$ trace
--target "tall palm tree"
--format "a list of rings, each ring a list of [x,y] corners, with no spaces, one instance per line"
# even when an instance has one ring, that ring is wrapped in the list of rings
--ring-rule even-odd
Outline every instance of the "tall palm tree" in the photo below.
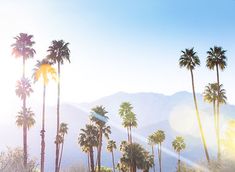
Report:
[[[106,126],[106,125],[108,118],[106,115],[108,113],[105,109],[105,107],[101,106],[96,106],[96,107],[92,109],[91,115],[90,117],[91,121],[95,123],[98,128],[99,132],[98,139],[98,147],[97,158],[98,172],[100,172],[101,166],[101,156],[102,144],[103,134],[108,140],[109,138],[109,134],[111,133],[110,126]]]
[[[64,145],[64,138],[65,136],[68,132],[68,124],[64,123],[62,123],[61,122],[60,127],[59,133],[62,139],[62,142],[60,144],[61,146],[59,160],[59,168],[58,166],[59,170],[60,170],[62,158]]]
[[[15,89],[16,94],[23,102],[23,107],[22,112],[24,121],[23,119],[23,123],[22,125],[23,129],[23,141],[24,163],[24,167],[27,168],[27,158],[28,160],[27,149],[27,116],[26,100],[27,96],[28,98],[32,92],[33,92],[30,81],[29,79],[23,77],[23,78],[20,79],[22,80],[18,80],[16,86],[16,91]]]
[[[155,143],[158,144],[158,152],[159,166],[159,171],[161,172],[162,170],[162,160],[161,162],[162,156],[162,152],[161,154],[162,150],[161,147],[163,142],[165,139],[165,135],[164,131],[160,130],[157,131],[153,134]]]
[[[81,129],[81,131],[78,138],[78,142],[81,147],[87,147],[89,149],[90,161],[90,170],[91,172],[95,172],[94,157],[94,152],[93,147],[97,147],[98,145],[98,139],[99,131],[97,127],[93,125],[86,125],[84,129]]]
[[[212,70],[216,69],[217,83],[217,85],[220,86],[220,80],[219,73],[219,69],[223,70],[222,71],[226,68],[227,64],[227,57],[225,56],[226,50],[222,50],[224,49],[221,47],[214,46],[212,49],[211,47],[209,51],[207,51],[208,56],[207,57],[206,66],[211,70]],[[218,158],[219,160],[221,155],[220,136],[220,103],[221,102],[217,101],[216,106],[217,124],[217,134],[218,152]],[[217,89],[217,95],[219,95],[219,87]]]
[[[155,166],[155,158],[154,147],[156,144],[155,139],[153,134],[152,134],[148,136],[148,143],[151,147],[153,159],[154,160],[153,163],[153,171],[155,172],[156,171]]]
[[[20,58],[21,57],[23,62],[22,73],[22,79],[25,79],[25,61],[30,58],[33,58],[36,52],[32,47],[35,43],[36,42],[32,41],[33,37],[33,35],[29,35],[25,33],[20,33],[18,36],[14,37],[15,41],[15,43],[10,46],[14,47],[12,49],[12,53],[16,58]],[[25,169],[27,165],[27,155],[28,157],[27,148],[27,128],[26,124],[23,124],[23,143],[24,161],[24,165]],[[23,106],[23,115],[25,119],[26,117],[26,98],[25,96],[22,100]]]
[[[90,158],[89,153],[90,151],[88,146],[82,146],[81,148],[82,152],[87,153],[87,162],[88,172],[90,172]]]
[[[113,153],[114,149],[118,148],[116,146],[116,142],[112,140],[109,140],[107,146],[108,153],[109,151],[112,155],[113,170],[113,172],[115,172],[115,164],[114,155],[114,151]]]
[[[138,168],[139,169],[147,169],[143,167],[147,164],[143,164],[144,161],[145,163],[146,158],[145,154],[146,150],[144,150],[142,146],[136,143],[129,143],[127,144],[126,144],[122,152],[123,153],[121,158],[120,161],[122,164],[126,164],[131,170],[132,172],[136,172]]]
[[[56,69],[51,66],[52,64],[46,59],[41,60],[43,61],[37,61],[36,65],[35,66],[33,75],[34,81],[34,82],[38,81],[42,76],[43,82],[43,97],[42,114],[42,127],[40,132],[41,138],[41,164],[40,168],[41,172],[44,172],[45,154],[45,105],[46,89],[46,85],[47,85],[49,81],[49,76],[47,75],[50,75],[52,79],[56,80]]]
[[[144,161],[143,160],[141,166],[143,167],[139,168],[143,170],[143,172],[149,172],[149,169],[153,167],[154,161],[154,159],[152,155],[150,155],[150,153],[144,150],[143,149]]]
[[[181,151],[185,149],[186,147],[186,145],[184,141],[183,137],[177,136],[173,142],[172,143],[173,148],[178,154],[178,171],[180,172],[180,155]]]
[[[137,120],[136,116],[133,112],[132,109],[133,109],[132,105],[128,102],[124,102],[120,105],[119,114],[123,121],[122,124],[127,130],[128,138],[128,140],[131,144],[133,140],[132,139],[132,129],[133,127],[137,127]]]
[[[15,117],[17,118],[16,121],[16,125],[19,127],[23,127],[24,123],[25,123],[28,130],[33,126],[34,126],[35,122],[34,116],[35,116],[34,112],[29,108],[27,108],[25,112],[26,112],[26,119],[23,114],[23,110],[19,111],[17,116]]]
[[[205,138],[204,133],[202,126],[200,117],[198,107],[195,90],[194,79],[193,71],[195,68],[195,67],[200,65],[200,60],[193,48],[189,49],[184,50],[186,51],[182,51],[182,54],[179,60],[179,64],[181,68],[184,67],[189,70],[191,75],[192,85],[193,94],[194,102],[196,113],[196,115],[198,123],[201,136],[204,149],[207,161],[209,162],[210,160],[207,146]]]
[[[68,47],[69,43],[66,43],[62,40],[58,40],[60,41],[53,40],[51,46],[49,46],[48,50],[49,54],[47,57],[53,64],[57,64],[58,79],[57,90],[58,88],[57,99],[57,116],[56,141],[59,137],[60,118],[60,78],[61,68],[60,70],[61,65],[63,65],[65,60],[69,61],[70,63],[70,51]],[[55,167],[55,172],[59,172],[58,166],[59,164],[59,154],[60,150],[59,149],[59,144],[57,140],[56,143],[56,148]]]
[[[213,107],[214,120],[215,134],[216,132],[217,143],[218,145],[218,139],[217,128],[217,124],[216,107],[216,101],[217,101],[221,104],[225,104],[227,99],[226,94],[226,93],[225,89],[222,89],[223,85],[221,84],[219,88],[219,96],[217,90],[218,90],[218,86],[217,83],[213,83],[211,84],[209,83],[205,88],[205,90],[203,94],[204,98],[204,101],[210,103],[212,103]]]

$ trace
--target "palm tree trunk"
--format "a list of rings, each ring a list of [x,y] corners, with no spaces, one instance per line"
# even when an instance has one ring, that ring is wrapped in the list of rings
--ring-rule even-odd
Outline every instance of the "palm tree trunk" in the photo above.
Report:
[[[98,168],[98,172],[100,172],[101,166],[101,156],[102,142],[102,138],[103,132],[102,134],[102,129],[100,126],[99,137],[99,142],[97,156]]]
[[[130,144],[130,138],[129,131],[129,127],[127,127],[127,129],[128,141]]]
[[[158,145],[160,146],[159,151],[160,152],[159,156],[159,160],[160,172],[162,171],[162,162],[161,157],[162,159],[161,152],[162,152],[161,149],[161,143]]]
[[[113,172],[115,172],[115,165],[114,156],[113,149],[111,153],[112,153],[112,158],[113,168]]]
[[[90,147],[89,151],[90,149],[90,159],[91,163],[90,161],[91,168],[90,166],[91,169],[91,172],[95,172],[94,165],[94,156],[93,147]]]
[[[194,82],[194,78],[192,69],[190,70],[191,74],[192,83],[193,95],[194,101],[196,113],[197,118],[199,127],[202,140],[205,153],[206,157],[206,158],[209,164],[210,160],[209,155],[206,143],[204,134],[202,126],[201,121],[199,114],[197,102],[195,91]]]
[[[220,142],[220,104],[219,100],[220,84],[219,73],[218,64],[216,65],[217,79],[217,97],[218,95],[217,100],[217,139],[218,149],[218,153],[217,157],[219,161],[221,157],[221,151],[220,147],[221,149]]]
[[[62,141],[63,139],[62,146],[60,151],[59,162],[58,167],[58,171],[60,171],[61,163],[63,153],[64,143],[64,136],[63,134],[63,138]]]
[[[87,163],[88,167],[88,172],[91,172],[90,167],[90,162],[89,151],[87,154],[87,161],[88,165]]]
[[[153,162],[153,172],[157,171],[155,169],[155,160],[154,156],[155,158],[154,150],[154,146],[153,145],[151,146],[152,150]]]
[[[217,102],[213,101],[213,108],[214,122],[215,131],[216,133],[216,138],[217,136],[217,118],[216,111],[216,107],[215,103]]]
[[[181,170],[180,165],[180,151],[178,154],[178,172],[182,171]]]
[[[27,151],[27,124],[26,119],[27,121],[26,112],[26,96],[23,100],[23,112],[24,116],[23,129],[23,146],[24,154],[23,152],[24,162],[24,168],[27,168],[27,154],[28,156]]]
[[[56,138],[56,150],[55,165],[55,172],[59,172],[58,166],[59,160],[59,144],[58,140],[57,140],[59,136],[59,132],[60,118],[60,64],[58,61],[58,83],[57,87],[58,85],[58,90],[56,91],[58,91],[57,95],[58,93],[57,102],[57,123]]]
[[[130,125],[130,141],[131,145],[133,140],[132,139],[132,127]]]
[[[45,100],[46,90],[46,86],[44,82],[43,89],[43,104],[42,119],[42,129],[40,135],[41,133],[41,169],[40,167],[41,172],[44,172],[44,168],[45,156]]]
[[[161,165],[160,152],[160,144],[158,144],[158,153],[159,167],[159,171],[161,172]]]
[[[27,120],[26,113],[26,95],[23,99],[23,114],[24,118],[23,127],[23,153],[24,161],[23,165],[24,163],[24,168],[27,168],[27,129],[26,118]],[[25,79],[25,59],[23,56],[23,79]]]

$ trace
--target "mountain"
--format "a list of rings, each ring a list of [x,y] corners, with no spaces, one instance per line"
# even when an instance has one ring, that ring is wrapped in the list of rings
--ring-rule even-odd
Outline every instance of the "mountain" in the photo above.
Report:
[[[75,163],[81,162],[86,163],[88,157],[83,153],[82,153],[77,143],[77,140],[80,129],[84,127],[89,120],[90,109],[98,105],[103,105],[109,113],[108,112],[109,120],[108,125],[110,125],[112,129],[111,139],[117,140],[118,145],[121,141],[126,139],[126,131],[121,125],[121,120],[118,114],[119,107],[122,102],[127,101],[133,105],[138,121],[138,128],[133,130],[134,141],[143,144],[148,150],[149,148],[146,143],[147,136],[158,129],[164,130],[166,134],[166,139],[163,145],[164,146],[163,161],[163,171],[172,171],[177,163],[174,152],[172,151],[171,142],[178,135],[184,136],[187,146],[186,150],[182,154],[190,164],[190,161],[195,162],[204,158],[204,154],[199,135],[192,99],[192,94],[188,92],[179,92],[169,96],[155,93],[135,93],[133,94],[120,92],[88,103],[65,103],[61,105],[61,121],[68,123],[69,131],[65,138],[65,143],[62,167],[65,167]],[[53,171],[54,163],[55,147],[54,142],[56,130],[56,107],[47,106],[46,111],[46,171],[50,172]],[[210,152],[214,152],[213,129],[213,117],[211,114],[212,106],[203,102],[202,94],[197,94],[198,101],[206,136],[209,138]],[[37,124],[33,128],[29,130],[29,151],[31,155],[39,160],[40,156],[40,141],[41,107],[37,105],[31,108],[35,111]],[[9,137],[6,137],[0,144],[1,151],[8,146],[12,147],[21,146],[22,129],[18,129],[14,123],[15,118],[12,118],[12,123],[4,124],[3,127],[7,127]],[[222,121],[222,125],[225,125],[229,119],[234,119],[235,106],[227,104],[221,107]],[[109,166],[111,166],[110,155],[105,149],[106,144],[104,140],[102,164]],[[3,138],[5,135],[4,130],[0,130],[0,134]],[[116,151],[117,161],[120,156],[120,153]]]

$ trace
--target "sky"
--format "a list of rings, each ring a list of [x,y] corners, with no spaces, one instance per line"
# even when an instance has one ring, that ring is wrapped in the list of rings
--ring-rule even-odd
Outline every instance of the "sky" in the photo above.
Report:
[[[62,66],[61,87],[61,101],[78,103],[91,101],[121,91],[132,93],[137,92],[154,92],[169,95],[179,91],[191,91],[191,80],[189,71],[179,68],[178,61],[182,49],[194,47],[201,60],[201,66],[195,70],[195,84],[197,92],[202,93],[207,84],[216,81],[216,71],[210,71],[205,67],[206,51],[215,45],[220,46],[227,50],[228,66],[225,71],[221,72],[221,82],[226,90],[229,103],[235,104],[235,82],[233,81],[235,72],[235,25],[234,21],[235,15],[235,0],[229,0],[141,0],[87,0],[49,0],[20,0],[0,0],[0,56],[2,60],[0,71],[1,83],[0,88],[0,103],[11,107],[14,101],[19,101],[15,95],[15,82],[21,77],[22,61],[11,56],[11,44],[15,42],[13,38],[22,32],[33,34],[36,43],[34,47],[37,52],[34,58],[26,61],[27,77],[31,77],[35,62],[47,56],[47,50],[52,40],[63,40],[70,43],[69,47],[71,51],[71,63],[66,63]],[[48,86],[47,93],[47,103],[56,105],[56,83],[51,82]],[[41,102],[42,88],[42,82],[34,85],[34,93],[30,101]]]

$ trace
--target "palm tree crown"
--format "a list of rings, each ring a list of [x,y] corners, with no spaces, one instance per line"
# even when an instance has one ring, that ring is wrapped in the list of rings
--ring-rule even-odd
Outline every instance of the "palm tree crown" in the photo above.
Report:
[[[41,76],[43,79],[44,86],[45,85],[47,85],[49,81],[48,74],[50,74],[51,78],[54,80],[56,80],[56,72],[55,68],[51,67],[52,63],[47,60],[49,59],[44,59],[41,61],[38,60],[35,66],[33,75],[34,81],[34,82],[38,81]]]
[[[23,100],[33,92],[33,90],[31,86],[30,80],[26,78],[22,77],[24,78],[21,78],[21,80],[18,80],[16,85],[16,89],[15,91],[17,96],[21,98]]]
[[[174,141],[173,140],[172,145],[175,151],[178,153],[185,149],[186,147],[186,145],[184,141],[183,137],[177,136],[179,137],[176,137]]]
[[[109,140],[107,145],[107,149],[110,153],[111,152],[118,147],[116,147],[116,142],[112,140]]]
[[[216,83],[209,83],[208,86],[205,87],[205,90],[203,94],[204,98],[204,101],[210,103],[214,102],[218,100],[219,100],[220,105],[221,104],[226,104],[227,97],[226,96],[226,90],[222,88],[223,86],[223,84],[220,84],[219,89],[219,96],[218,93],[218,84]]]
[[[227,65],[227,57],[225,56],[226,50],[222,50],[224,49],[221,47],[214,46],[213,48],[209,48],[211,49],[206,53],[208,54],[206,64],[207,62],[206,66],[210,69],[215,70],[213,69],[217,66],[222,70],[224,70]]]
[[[33,35],[29,35],[25,33],[20,33],[19,36],[14,37],[14,38],[16,41],[15,43],[11,45],[13,47],[12,54],[15,55],[16,58],[23,57],[25,60],[29,58],[32,58],[36,52],[32,47],[35,42],[31,40],[33,37]]]
[[[24,123],[24,120],[28,129],[29,130],[36,122],[34,118],[35,114],[34,113],[30,108],[26,108],[25,112],[25,116],[24,117],[23,110],[22,110],[19,112],[17,113],[20,114],[16,116],[17,120],[16,118],[16,123],[18,127],[22,127]]]
[[[194,70],[197,65],[200,65],[200,61],[199,57],[198,57],[196,52],[194,52],[194,48],[190,48],[192,49],[185,49],[185,51],[181,51],[182,53],[181,58],[180,56],[179,63],[180,67],[185,67],[189,70]]]
[[[63,40],[59,40],[59,41],[54,40],[51,45],[47,51],[49,52],[49,55],[46,57],[51,61],[53,62],[51,63],[58,63],[63,64],[64,62],[64,60],[68,60],[70,63],[70,51],[68,47],[69,43],[65,43]]]

